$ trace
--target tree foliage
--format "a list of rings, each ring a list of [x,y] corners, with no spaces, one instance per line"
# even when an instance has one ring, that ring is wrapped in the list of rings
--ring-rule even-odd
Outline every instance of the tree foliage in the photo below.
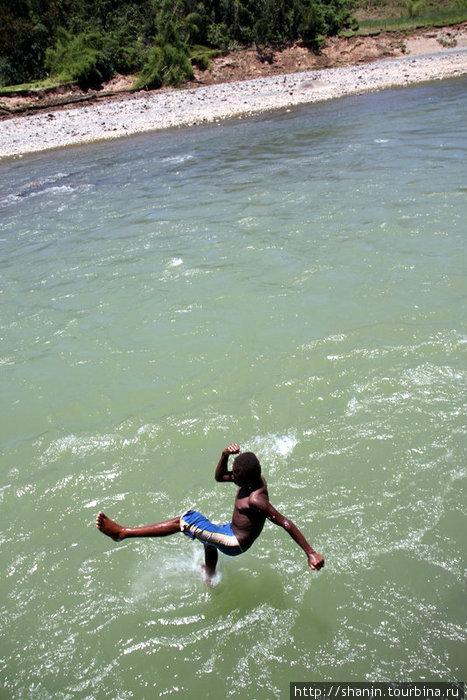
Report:
[[[58,77],[64,82],[73,82],[84,88],[97,86],[112,75],[111,59],[105,53],[105,37],[97,32],[83,33],[74,36],[61,27],[57,33],[57,39],[54,47],[47,49],[46,54],[45,64],[52,74]]]
[[[235,47],[255,45],[262,48],[301,40],[318,49],[321,38],[336,33],[349,22],[354,0],[0,0],[0,85],[8,85],[42,79],[48,75],[72,80],[84,85],[96,84],[116,72],[126,74],[139,73],[138,85],[150,87],[181,83],[192,76],[192,64],[195,60],[208,62],[209,51],[226,51]]]
[[[187,3],[168,0],[163,0],[159,8],[155,2],[156,16],[156,32],[153,46],[139,76],[136,87],[157,88],[163,86],[180,84],[193,77],[193,71],[190,59],[190,46],[199,34],[200,15],[195,12],[188,12]]]

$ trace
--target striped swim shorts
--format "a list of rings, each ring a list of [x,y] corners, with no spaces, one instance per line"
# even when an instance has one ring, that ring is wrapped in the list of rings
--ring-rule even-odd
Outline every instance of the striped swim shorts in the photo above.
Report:
[[[192,539],[196,539],[206,544],[210,544],[214,546],[220,551],[229,556],[237,556],[243,552],[236,537],[232,530],[230,523],[223,525],[216,525],[199,512],[192,510],[187,510],[180,518],[180,526],[183,533]]]

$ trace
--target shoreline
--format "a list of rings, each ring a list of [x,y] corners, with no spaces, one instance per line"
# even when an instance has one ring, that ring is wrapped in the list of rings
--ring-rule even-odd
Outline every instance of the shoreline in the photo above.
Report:
[[[0,159],[15,157],[68,146],[81,145],[176,127],[183,127],[241,117],[347,96],[467,75],[467,48],[444,49],[433,53],[386,58],[369,63],[263,77],[242,81],[208,85],[194,88],[135,93],[95,104],[89,104],[32,114],[11,117],[0,122]]]

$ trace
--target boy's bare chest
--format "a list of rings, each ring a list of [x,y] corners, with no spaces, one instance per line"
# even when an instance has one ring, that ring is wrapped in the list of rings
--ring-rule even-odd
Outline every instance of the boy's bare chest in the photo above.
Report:
[[[244,515],[248,515],[252,509],[249,503],[249,497],[242,498],[237,496],[235,500],[235,510],[239,513]]]

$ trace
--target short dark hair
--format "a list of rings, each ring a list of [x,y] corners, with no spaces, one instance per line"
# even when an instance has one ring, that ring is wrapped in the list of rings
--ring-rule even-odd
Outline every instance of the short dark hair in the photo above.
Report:
[[[244,481],[251,483],[254,483],[260,480],[261,476],[261,465],[255,454],[251,452],[240,453],[234,460],[234,464],[239,477]]]

